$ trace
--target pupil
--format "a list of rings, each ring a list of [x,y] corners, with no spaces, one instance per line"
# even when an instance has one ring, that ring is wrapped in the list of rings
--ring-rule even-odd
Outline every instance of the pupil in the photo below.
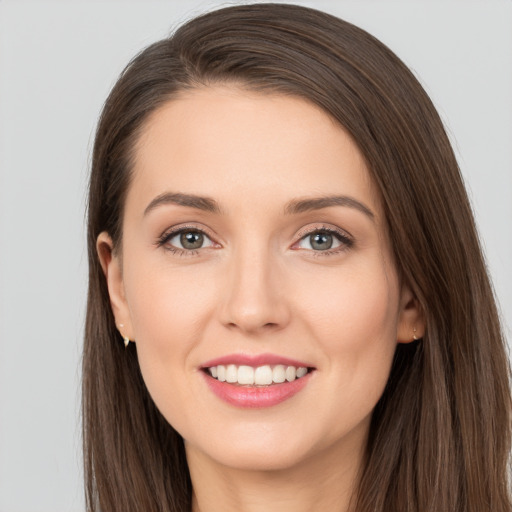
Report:
[[[182,245],[185,249],[196,249],[200,248],[203,244],[203,237],[202,233],[189,231],[182,233],[180,237],[180,241]]]
[[[317,233],[310,236],[310,241],[312,249],[323,250],[327,250],[331,248],[333,243],[333,238],[331,234],[325,233]]]

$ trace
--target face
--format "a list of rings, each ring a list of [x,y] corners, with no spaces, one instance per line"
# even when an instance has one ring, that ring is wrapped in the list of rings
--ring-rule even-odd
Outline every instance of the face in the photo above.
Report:
[[[391,255],[381,207],[361,154],[350,136],[320,109],[298,98],[248,92],[228,86],[195,90],[170,101],[150,117],[137,145],[133,179],[125,203],[122,250],[112,257],[110,240],[104,232],[98,239],[98,250],[107,276],[113,310],[122,333],[135,342],[143,378],[154,401],[165,418],[185,439],[188,455],[203,456],[229,467],[261,469],[287,468],[329,453],[360,452],[367,435],[370,415],[386,384],[396,344],[412,340],[418,318],[415,302],[407,288],[400,285]]]

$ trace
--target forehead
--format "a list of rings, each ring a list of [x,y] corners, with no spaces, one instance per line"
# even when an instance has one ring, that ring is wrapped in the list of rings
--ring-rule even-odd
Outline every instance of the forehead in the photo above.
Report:
[[[301,98],[279,94],[254,92],[231,86],[219,86],[196,89],[179,95],[155,111],[147,120],[136,145],[133,178],[129,195],[150,197],[161,193],[166,189],[209,196],[215,195],[219,201],[234,195],[249,197],[260,195],[260,199],[271,194],[274,199],[286,201],[294,197],[340,193],[357,196],[378,209],[378,200],[361,152],[346,130],[320,108]]]

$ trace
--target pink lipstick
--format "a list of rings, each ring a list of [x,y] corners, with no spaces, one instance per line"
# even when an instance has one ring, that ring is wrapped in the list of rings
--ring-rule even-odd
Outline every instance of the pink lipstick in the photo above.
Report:
[[[250,355],[240,354],[235,354],[211,360],[202,365],[201,370],[207,385],[212,392],[224,401],[235,406],[245,408],[260,408],[274,406],[290,398],[302,390],[308,383],[315,368],[305,362],[271,354]]]

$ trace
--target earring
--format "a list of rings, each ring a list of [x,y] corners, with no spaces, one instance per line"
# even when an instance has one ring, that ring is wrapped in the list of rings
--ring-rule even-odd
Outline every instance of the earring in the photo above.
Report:
[[[130,342],[130,341],[129,337],[126,336],[121,333],[121,335],[123,338],[124,343],[125,347],[126,348],[127,348]],[[120,324],[118,325],[119,329],[122,329],[124,326],[124,324]]]
[[[415,341],[419,339],[417,338],[416,333],[416,327],[414,327],[413,330],[413,340],[415,340]]]

